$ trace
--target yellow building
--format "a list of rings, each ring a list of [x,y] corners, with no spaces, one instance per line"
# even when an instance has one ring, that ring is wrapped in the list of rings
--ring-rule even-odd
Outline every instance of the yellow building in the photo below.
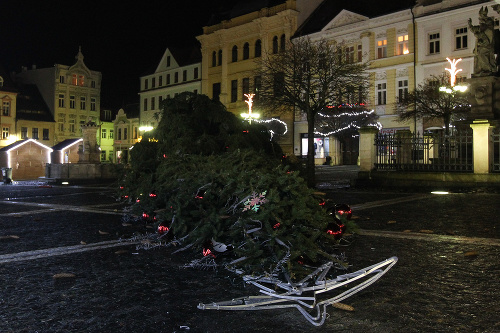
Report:
[[[124,109],[120,109],[117,114],[113,124],[114,133],[113,152],[114,150],[113,162],[126,164],[130,161],[129,152],[133,145],[139,141],[139,107],[136,103],[128,106]]]
[[[322,0],[290,0],[286,1],[261,1],[257,4],[250,2],[241,2],[224,15],[221,20],[203,28],[203,34],[197,37],[201,44],[202,58],[201,72],[202,82],[201,87],[202,93],[214,99],[219,99],[229,111],[239,116],[248,109],[244,94],[255,93],[258,99],[259,77],[254,75],[257,65],[256,60],[269,54],[277,53],[295,33],[297,29],[316,8]],[[293,153],[293,136],[289,130],[287,135],[281,137],[280,144],[285,152]],[[286,117],[281,116],[282,121],[287,122],[289,129],[293,128],[293,113]]]
[[[71,66],[56,64],[52,67],[38,69],[34,66],[30,71],[26,68],[16,75],[16,80],[21,84],[31,83],[36,85],[40,91],[56,122],[54,140],[54,144],[67,139],[82,137],[80,126],[89,121],[98,122],[100,111],[100,100],[101,72],[90,70],[83,61],[84,57],[80,49],[75,57],[76,63]]]
[[[0,105],[1,109],[0,116],[0,127],[1,131],[0,142],[0,148],[10,145],[17,140],[15,133],[16,105],[17,90],[7,73],[0,65]]]

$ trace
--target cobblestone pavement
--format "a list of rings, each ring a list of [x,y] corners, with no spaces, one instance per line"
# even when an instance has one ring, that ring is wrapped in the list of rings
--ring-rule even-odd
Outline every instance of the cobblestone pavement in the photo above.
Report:
[[[341,180],[333,180],[334,185],[325,190],[331,200],[352,204],[355,220],[362,230],[351,239],[352,243],[339,249],[347,258],[354,271],[396,255],[400,261],[375,284],[342,302],[355,308],[352,312],[329,307],[327,321],[319,328],[313,327],[295,310],[243,311],[203,311],[196,308],[197,304],[259,294],[257,289],[247,286],[223,269],[202,271],[180,268],[190,258],[188,253],[172,254],[170,249],[137,250],[132,242],[119,242],[137,232],[149,232],[143,225],[122,222],[122,205],[114,199],[114,189],[106,187],[47,186],[37,183],[9,186],[0,184],[0,332],[319,332],[500,332],[499,302],[500,296],[500,270],[499,193],[454,193],[447,195],[435,195],[405,191],[363,190],[350,188]]]

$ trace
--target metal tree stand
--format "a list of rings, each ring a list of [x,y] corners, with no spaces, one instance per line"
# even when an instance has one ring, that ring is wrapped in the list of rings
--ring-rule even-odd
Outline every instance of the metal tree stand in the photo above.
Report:
[[[334,266],[332,262],[323,265],[298,283],[283,282],[274,277],[254,277],[247,275],[243,277],[245,282],[257,286],[264,295],[258,296],[247,296],[226,301],[207,304],[200,303],[197,308],[203,310],[209,309],[214,310],[268,310],[273,309],[296,308],[313,325],[320,326],[324,323],[327,314],[326,310],[327,306],[341,301],[351,296],[372,284],[388,271],[397,261],[398,257],[392,257],[381,262],[352,273],[340,275],[333,279],[326,279],[327,272]],[[354,282],[359,283],[337,295],[322,301],[317,300],[317,296]],[[285,291],[281,293],[277,292],[273,287],[277,287]],[[270,284],[273,288],[266,287],[264,284]],[[313,281],[313,285],[308,285]],[[317,314],[313,315],[309,312]]]

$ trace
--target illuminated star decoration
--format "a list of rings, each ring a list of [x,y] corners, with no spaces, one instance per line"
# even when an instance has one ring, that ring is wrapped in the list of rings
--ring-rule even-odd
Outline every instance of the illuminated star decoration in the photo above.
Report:
[[[444,69],[450,73],[450,83],[452,87],[455,86],[456,78],[456,74],[461,71],[463,70],[461,69],[457,69],[456,66],[462,59],[455,59],[451,60],[448,58],[446,58],[449,63],[451,68],[446,68]]]
[[[265,197],[267,191],[265,191],[259,194],[255,192],[253,192],[251,196],[244,202],[245,206],[242,211],[244,212],[248,210],[252,210],[255,212],[257,212],[261,205],[267,202],[267,200]]]

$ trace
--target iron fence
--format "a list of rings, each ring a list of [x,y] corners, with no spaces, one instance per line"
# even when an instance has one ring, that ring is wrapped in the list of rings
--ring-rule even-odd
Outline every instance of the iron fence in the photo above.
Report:
[[[473,172],[472,135],[472,130],[470,129],[456,130],[450,135],[446,135],[440,132],[436,133],[420,135],[404,131],[393,134],[380,134],[376,137],[375,144],[377,148],[377,160],[375,165],[377,170],[391,170],[443,172]]]

